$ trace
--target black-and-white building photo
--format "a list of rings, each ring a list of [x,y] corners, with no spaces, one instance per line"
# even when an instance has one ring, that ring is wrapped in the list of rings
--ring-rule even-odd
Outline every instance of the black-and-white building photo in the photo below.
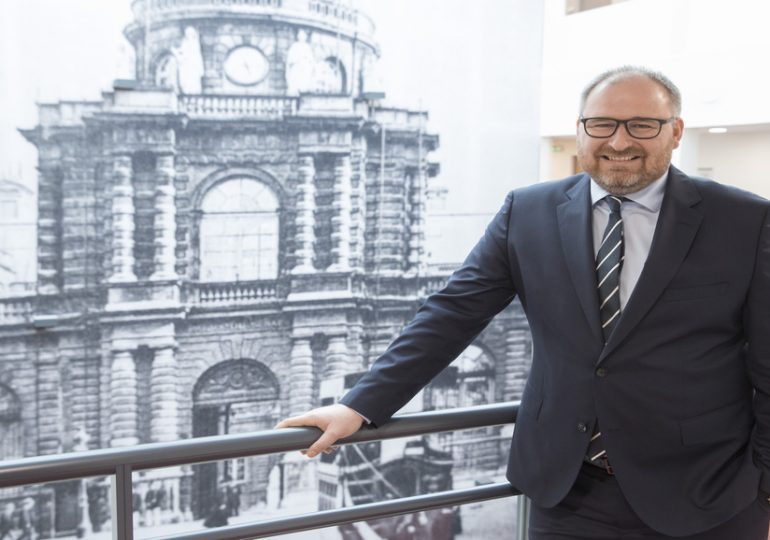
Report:
[[[98,99],[36,100],[37,123],[13,126],[37,154],[29,188],[5,174],[0,181],[0,460],[270,429],[281,418],[336,401],[377,358],[430,293],[440,289],[462,257],[439,259],[457,234],[479,236],[491,212],[446,211],[450,185],[443,184],[442,134],[429,123],[430,99],[416,107],[391,101],[374,19],[355,2],[342,0],[133,0],[124,32],[131,64]],[[289,453],[134,473],[134,522],[139,536],[199,529],[435,491],[503,477],[511,425],[351,446],[313,461]],[[526,381],[532,345],[521,305],[514,303],[496,318],[474,343],[405,408],[405,412],[467,406],[518,399]],[[0,490],[0,538],[106,537],[110,535],[109,482],[103,478]],[[487,538],[472,527],[485,519],[479,507],[473,520],[456,508],[323,530],[322,538]],[[484,193],[485,182],[468,176],[464,181]],[[454,233],[467,217],[474,230]],[[458,86],[463,74],[475,66],[457,66]],[[460,115],[466,103],[453,104]]]

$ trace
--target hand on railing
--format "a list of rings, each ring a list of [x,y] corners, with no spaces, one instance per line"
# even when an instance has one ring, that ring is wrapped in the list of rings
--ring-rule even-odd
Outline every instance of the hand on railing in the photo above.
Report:
[[[285,419],[277,424],[274,428],[301,427],[317,427],[323,431],[323,435],[303,453],[309,458],[313,458],[322,452],[329,452],[336,441],[351,435],[360,429],[365,420],[356,411],[342,404],[335,404],[311,410],[301,415]]]

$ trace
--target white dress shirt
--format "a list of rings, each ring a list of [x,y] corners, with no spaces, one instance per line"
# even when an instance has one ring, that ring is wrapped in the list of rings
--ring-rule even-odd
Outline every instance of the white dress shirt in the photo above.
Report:
[[[668,172],[638,192],[626,195],[621,207],[621,217],[623,222],[624,258],[620,276],[620,306],[624,308],[639,278],[649,253],[663,200]],[[609,205],[603,198],[610,194],[591,179],[592,223],[594,252],[595,258],[601,245],[602,237],[609,218]]]

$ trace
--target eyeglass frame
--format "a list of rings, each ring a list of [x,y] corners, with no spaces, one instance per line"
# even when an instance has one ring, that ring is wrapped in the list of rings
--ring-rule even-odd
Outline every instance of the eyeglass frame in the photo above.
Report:
[[[659,136],[662,130],[663,125],[676,121],[679,117],[671,117],[667,119],[636,117],[624,120],[607,117],[584,117],[580,116],[579,121],[583,126],[585,134],[592,138],[605,139],[614,136],[621,124],[622,124],[628,135],[634,139],[643,140],[648,140],[653,139]],[[659,128],[655,135],[648,137],[639,137],[632,135],[628,128],[628,122],[639,121],[646,121],[644,120],[658,122]],[[586,128],[586,122],[590,120],[609,120],[616,123],[615,127],[609,135],[601,136],[591,135]]]

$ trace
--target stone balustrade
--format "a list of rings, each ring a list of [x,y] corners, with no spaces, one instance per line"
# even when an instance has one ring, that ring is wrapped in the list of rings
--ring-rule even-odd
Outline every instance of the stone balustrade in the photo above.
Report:
[[[208,95],[184,95],[179,97],[179,111],[193,117],[219,117],[226,118],[249,117],[267,119],[280,119],[287,116],[295,116],[297,109],[297,99],[288,97]]]
[[[273,300],[279,298],[279,284],[271,279],[266,281],[236,282],[210,283],[198,283],[190,284],[190,290],[188,296],[188,302],[192,304],[205,305],[231,305],[246,304]]]
[[[35,300],[35,296],[22,297],[0,298],[0,325],[25,323],[30,321],[34,312]]]

